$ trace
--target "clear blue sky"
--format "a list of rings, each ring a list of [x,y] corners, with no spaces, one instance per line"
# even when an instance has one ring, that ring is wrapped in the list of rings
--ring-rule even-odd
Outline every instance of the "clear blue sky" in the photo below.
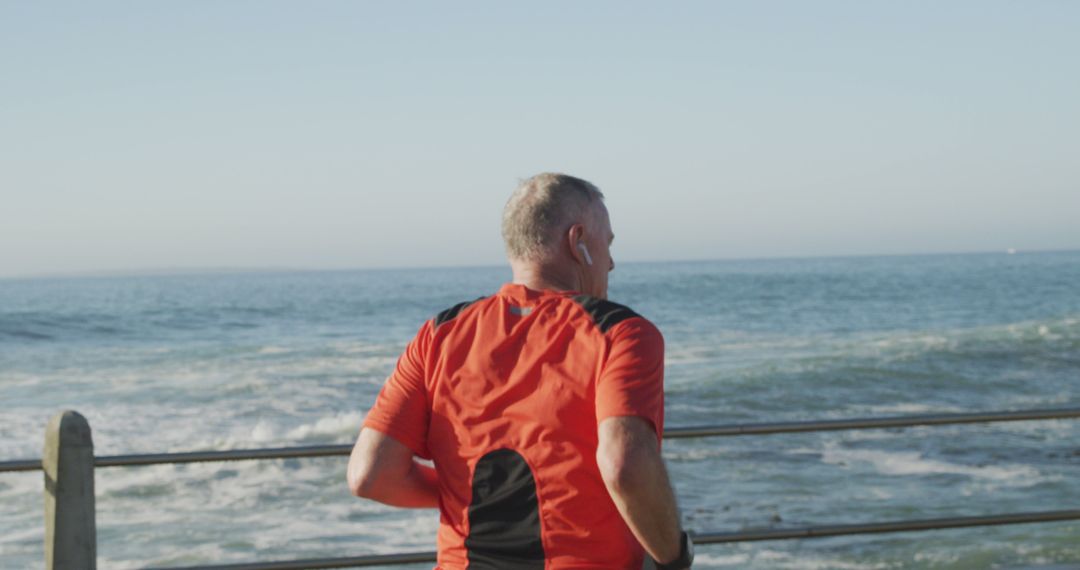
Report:
[[[606,192],[616,232],[616,261],[1080,248],[1080,2],[490,2],[134,2],[5,2],[0,14],[0,275],[206,267],[324,268],[496,264],[503,260],[498,221],[503,203],[519,179],[549,169],[589,178]]]

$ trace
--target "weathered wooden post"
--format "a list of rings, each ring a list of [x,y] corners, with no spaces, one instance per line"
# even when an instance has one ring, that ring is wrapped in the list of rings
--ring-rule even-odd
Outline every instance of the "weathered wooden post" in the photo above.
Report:
[[[90,427],[85,417],[74,411],[68,410],[55,415],[48,424],[42,463],[45,481],[45,548],[46,570],[94,570],[96,566],[96,535],[94,481],[94,455]]]

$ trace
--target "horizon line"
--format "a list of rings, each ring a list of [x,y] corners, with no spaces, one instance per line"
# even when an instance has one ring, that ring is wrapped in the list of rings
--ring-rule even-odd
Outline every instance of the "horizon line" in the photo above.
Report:
[[[8,275],[0,275],[0,281],[96,278],[144,277],[292,273],[317,273],[371,271],[409,271],[443,269],[487,269],[507,266],[505,260],[501,264],[424,265],[333,267],[251,266],[209,266],[136,268],[75,271],[63,271]],[[658,259],[648,259],[620,262],[626,265],[701,262],[738,262],[862,258],[919,257],[966,255],[994,255],[1035,254],[1079,252],[1080,248],[1044,249],[1025,250],[1009,248],[1004,250],[854,254],[757,256],[746,257]]]

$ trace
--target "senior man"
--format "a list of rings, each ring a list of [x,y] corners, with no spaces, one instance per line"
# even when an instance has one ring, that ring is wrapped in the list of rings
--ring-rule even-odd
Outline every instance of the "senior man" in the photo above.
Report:
[[[349,461],[348,481],[352,494],[395,506],[440,508],[437,569],[636,569],[653,562],[661,569],[690,568],[693,546],[680,525],[675,498],[659,451],[663,426],[663,338],[655,326],[626,307],[606,300],[609,272],[615,267],[609,248],[614,237],[601,191],[585,180],[548,172],[526,180],[513,194],[505,207],[502,230],[514,279],[492,296],[453,306],[424,323],[399,360],[367,416]],[[434,469],[417,461],[415,457],[433,460]]]

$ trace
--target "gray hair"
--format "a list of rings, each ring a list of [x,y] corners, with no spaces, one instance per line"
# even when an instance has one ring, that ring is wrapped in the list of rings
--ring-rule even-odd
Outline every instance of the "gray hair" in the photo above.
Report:
[[[591,226],[596,215],[595,203],[603,200],[604,196],[596,186],[582,179],[559,173],[541,173],[522,182],[509,199],[503,212],[502,231],[508,256],[512,259],[529,260],[538,260],[553,252],[559,241],[559,235],[574,223],[586,223]]]

